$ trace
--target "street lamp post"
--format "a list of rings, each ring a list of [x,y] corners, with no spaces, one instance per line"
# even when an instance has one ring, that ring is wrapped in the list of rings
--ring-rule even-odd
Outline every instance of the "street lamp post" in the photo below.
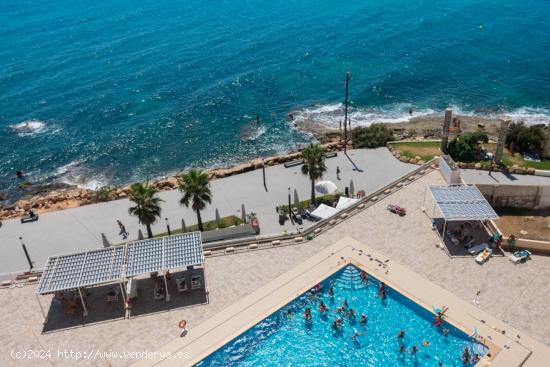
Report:
[[[345,93],[344,112],[345,116],[344,117],[344,152],[345,154],[347,149],[348,135],[348,117],[347,119],[348,111],[348,88],[350,77],[350,73],[346,71],[345,86]]]
[[[291,200],[291,189],[289,186],[288,191],[288,207],[289,217],[291,221],[292,224],[294,224],[293,218],[292,217]]]
[[[24,252],[27,260],[29,264],[30,270],[34,269],[32,268],[34,267],[28,252],[26,246],[23,242],[22,237],[19,237]]]
[[[168,218],[165,218],[166,226],[168,235],[171,235],[171,231],[170,226],[168,220]]]
[[[265,165],[265,161],[263,157],[262,160],[262,166],[263,182],[266,193],[268,191],[266,183],[266,176]]]

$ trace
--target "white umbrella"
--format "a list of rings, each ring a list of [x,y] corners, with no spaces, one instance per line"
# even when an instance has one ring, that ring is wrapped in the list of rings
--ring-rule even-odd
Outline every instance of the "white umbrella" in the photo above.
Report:
[[[353,180],[350,180],[349,189],[350,196],[353,197],[354,195],[354,185]]]
[[[246,223],[246,213],[244,204],[242,204],[241,211],[241,216],[242,224]]]
[[[329,181],[321,181],[315,184],[315,190],[319,193],[324,195],[337,193],[336,192],[338,191],[337,187],[333,182]]]
[[[106,236],[104,233],[101,233],[102,239],[103,247],[110,247],[111,245]]]
[[[220,225],[221,219],[220,214],[217,208],[216,207],[215,214],[215,219],[218,226]]]
[[[299,201],[299,199],[298,194],[296,189],[294,189],[294,206],[298,207]]]

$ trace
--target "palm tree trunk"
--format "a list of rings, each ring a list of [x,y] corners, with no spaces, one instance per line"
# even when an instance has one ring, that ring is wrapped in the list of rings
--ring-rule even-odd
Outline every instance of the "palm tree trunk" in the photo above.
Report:
[[[151,226],[150,224],[146,224],[146,227],[148,235],[149,238],[153,238],[153,234],[152,231]]]
[[[311,204],[314,205],[315,203],[315,180],[313,179],[311,179]]]
[[[201,217],[200,210],[196,210],[197,214],[198,228],[200,232],[204,231],[203,225]]]

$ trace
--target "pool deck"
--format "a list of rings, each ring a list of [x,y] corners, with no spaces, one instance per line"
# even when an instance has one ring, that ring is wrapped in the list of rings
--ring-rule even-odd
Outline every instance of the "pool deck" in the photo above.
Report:
[[[348,264],[352,264],[374,276],[430,311],[432,305],[445,305],[449,307],[446,320],[470,336],[477,330],[478,340],[489,347],[489,351],[476,366],[540,366],[550,354],[550,348],[524,335],[519,341],[515,337],[519,332],[472,305],[403,266],[355,240],[350,238],[345,238],[317,254],[274,280],[260,289],[196,327],[191,329],[185,337],[177,339],[163,347],[159,352],[168,355],[184,354],[188,357],[182,365],[181,359],[166,359],[161,361],[143,360],[135,366],[191,366],[204,358],[291,301]],[[504,335],[498,330],[505,330],[508,335]]]
[[[486,319],[490,324],[506,330],[506,335],[514,339],[519,334],[522,343],[530,346],[533,338],[550,347],[550,309],[547,304],[550,296],[550,257],[535,255],[526,264],[514,265],[505,257],[490,258],[484,265],[477,265],[472,258],[451,258],[438,247],[439,238],[431,228],[431,222],[420,209],[423,203],[423,195],[427,185],[444,184],[439,172],[432,172],[322,234],[311,241],[293,245],[206,258],[206,278],[209,290],[209,304],[174,309],[129,319],[115,319],[95,324],[84,323],[85,319],[78,315],[72,316],[78,324],[75,328],[43,334],[42,316],[35,298],[36,287],[31,285],[20,288],[0,289],[0,337],[4,345],[0,352],[0,366],[17,366],[24,363],[11,355],[12,351],[30,350],[63,350],[84,352],[97,351],[114,353],[158,350],[169,344],[185,341],[179,337],[178,321],[186,318],[190,332],[189,339],[201,324],[216,319],[218,314],[233,309],[235,304],[265,285],[346,237],[355,239],[391,261],[402,265],[422,278],[451,293],[475,310],[480,310],[494,316]],[[127,366],[138,361],[135,357],[91,358],[77,362],[82,366]],[[25,366],[72,366],[76,361],[55,357],[47,359],[25,359]],[[546,360],[542,363],[541,354],[534,353],[525,366],[546,366],[550,356],[546,348]],[[389,213],[385,208],[391,202],[407,208],[407,215],[402,217]],[[47,311],[51,303],[51,296],[43,296],[41,301]],[[453,318],[461,311],[452,307],[448,314]],[[471,304],[479,290],[478,305]],[[450,304],[445,300],[439,300],[439,304]]]

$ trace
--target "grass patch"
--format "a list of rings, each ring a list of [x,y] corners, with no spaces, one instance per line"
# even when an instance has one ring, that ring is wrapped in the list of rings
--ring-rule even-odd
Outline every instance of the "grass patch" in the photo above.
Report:
[[[440,148],[441,143],[438,141],[422,141],[418,142],[404,142],[390,143],[393,148],[398,151],[404,156],[410,158],[421,157],[422,160],[427,161],[431,160],[435,155],[441,155]]]
[[[214,220],[203,222],[204,230],[207,231],[216,229],[221,228],[225,228],[233,226],[240,225],[242,222],[240,218],[234,215],[230,215],[232,216],[222,217],[220,221],[220,225]],[[186,226],[186,232],[191,232],[198,231],[198,226],[199,225],[195,224],[190,226]],[[184,233],[183,232],[181,227],[176,229],[171,229],[171,233],[172,235]],[[158,234],[154,235],[154,237],[158,237],[167,236],[169,232],[165,232]]]
[[[340,194],[328,195],[327,195],[316,197],[316,201],[317,205],[323,204],[328,205],[329,205],[338,200],[340,196],[344,195],[339,193]],[[308,200],[300,201],[296,206],[293,202],[291,207],[300,209],[301,208],[307,209],[310,205],[310,201],[308,198]],[[282,210],[284,214],[288,213],[288,205],[279,205],[279,211],[281,211]]]

